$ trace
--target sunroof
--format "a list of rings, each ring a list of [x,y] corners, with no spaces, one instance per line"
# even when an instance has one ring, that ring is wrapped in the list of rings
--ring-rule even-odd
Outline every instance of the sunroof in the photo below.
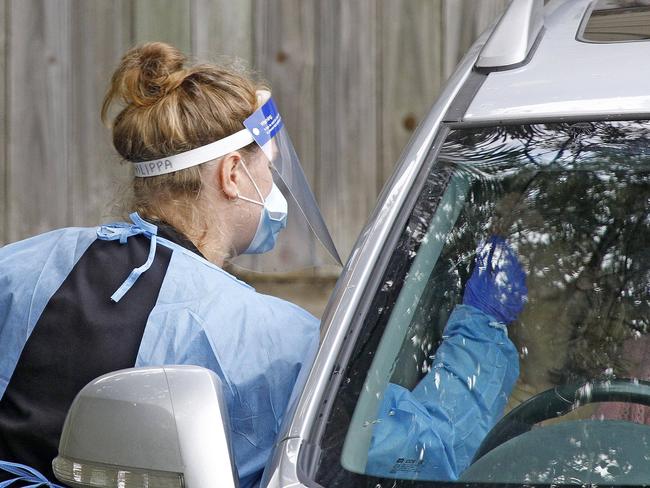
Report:
[[[625,42],[650,40],[650,0],[596,0],[593,6],[581,28],[577,38],[581,41],[603,43]]]

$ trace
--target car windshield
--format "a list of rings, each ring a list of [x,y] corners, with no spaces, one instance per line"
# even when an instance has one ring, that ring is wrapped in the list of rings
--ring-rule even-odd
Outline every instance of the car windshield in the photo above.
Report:
[[[418,195],[402,221],[386,264],[368,306],[349,336],[355,338],[341,354],[331,385],[332,396],[324,405],[317,454],[307,465],[321,486],[429,486],[441,482],[485,483],[646,485],[650,480],[650,124],[646,121],[608,121],[451,129],[438,153],[432,153],[417,185]]]

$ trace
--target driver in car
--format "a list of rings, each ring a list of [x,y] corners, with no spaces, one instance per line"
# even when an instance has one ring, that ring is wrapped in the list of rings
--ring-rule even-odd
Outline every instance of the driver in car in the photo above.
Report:
[[[518,352],[508,336],[507,326],[516,320],[523,309],[527,299],[526,275],[513,250],[502,236],[494,236],[478,246],[473,273],[466,284],[462,304],[455,307],[445,327],[443,340],[436,353],[431,369],[412,390],[390,383],[385,391],[373,432],[365,473],[378,476],[436,480],[456,480],[470,464],[474,455],[488,432],[502,415],[508,399],[519,374]]]

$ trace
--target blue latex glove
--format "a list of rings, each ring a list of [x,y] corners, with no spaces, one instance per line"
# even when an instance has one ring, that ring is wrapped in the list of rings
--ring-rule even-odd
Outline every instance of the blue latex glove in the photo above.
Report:
[[[523,308],[527,299],[526,275],[521,266],[515,253],[501,236],[494,236],[478,245],[474,270],[466,285],[463,300],[463,304],[472,306],[493,317],[500,322],[508,324],[516,320]]]

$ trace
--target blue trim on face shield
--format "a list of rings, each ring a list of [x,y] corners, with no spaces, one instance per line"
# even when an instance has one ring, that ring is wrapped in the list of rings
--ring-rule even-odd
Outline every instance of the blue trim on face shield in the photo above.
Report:
[[[249,131],[258,145],[262,147],[268,142],[284,127],[282,119],[272,98],[269,98],[263,105],[244,121],[244,125]]]

